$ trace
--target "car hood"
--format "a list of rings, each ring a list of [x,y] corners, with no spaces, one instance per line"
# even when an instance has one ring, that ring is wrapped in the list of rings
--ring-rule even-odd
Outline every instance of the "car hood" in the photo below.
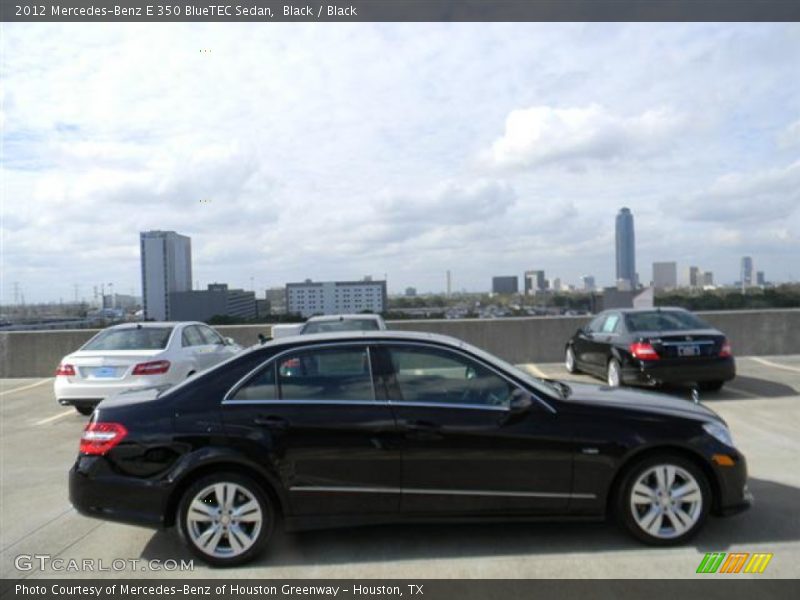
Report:
[[[724,422],[719,415],[704,405],[677,397],[653,392],[576,383],[568,383],[572,391],[566,401],[571,404],[598,405],[615,408],[628,411],[632,410],[646,414],[658,414],[691,418],[703,421],[714,420]]]

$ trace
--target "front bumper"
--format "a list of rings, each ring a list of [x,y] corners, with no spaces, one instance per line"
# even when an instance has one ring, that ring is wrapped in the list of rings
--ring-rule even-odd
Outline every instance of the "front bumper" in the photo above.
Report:
[[[635,385],[678,384],[725,381],[732,380],[736,376],[735,362],[733,358],[725,358],[701,359],[666,359],[651,361],[636,361],[622,368],[622,379],[624,383]]]
[[[69,473],[69,498],[71,503],[81,515],[137,525],[156,528],[164,527],[170,489],[165,482],[121,476],[112,472],[104,458],[96,456],[80,456]]]
[[[730,466],[720,466],[712,462],[716,478],[717,488],[717,497],[713,507],[713,514],[720,516],[730,516],[744,511],[750,508],[754,502],[754,498],[747,485],[747,465],[745,457],[737,451],[732,449],[727,449],[724,454],[733,459],[734,464]]]

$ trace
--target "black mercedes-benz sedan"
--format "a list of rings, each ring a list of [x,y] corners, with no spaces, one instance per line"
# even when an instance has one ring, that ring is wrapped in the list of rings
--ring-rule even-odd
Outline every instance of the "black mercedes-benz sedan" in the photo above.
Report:
[[[725,422],[709,408],[682,399],[644,392],[538,379],[489,354],[455,339],[431,334],[383,331],[313,335],[273,341],[244,353],[165,392],[139,391],[103,401],[93,414],[81,439],[79,455],[70,473],[70,501],[84,515],[156,527],[175,526],[192,552],[213,565],[234,565],[250,560],[266,547],[278,518],[288,530],[408,521],[572,519],[602,519],[611,514],[633,535],[645,543],[660,545],[683,543],[699,530],[709,514],[727,516],[750,506],[745,457],[736,449]]]
[[[565,368],[571,373],[584,372],[604,379],[609,386],[616,387],[624,384],[650,386],[665,384],[692,384],[705,391],[717,391],[737,374],[730,344],[724,334],[688,311],[678,308],[657,308],[653,309],[619,309],[603,311],[587,325],[579,329],[567,343],[565,350]]]

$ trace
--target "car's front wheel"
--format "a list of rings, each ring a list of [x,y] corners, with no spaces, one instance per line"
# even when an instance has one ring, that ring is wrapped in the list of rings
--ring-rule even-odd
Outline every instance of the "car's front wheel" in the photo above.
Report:
[[[80,414],[86,416],[88,416],[92,414],[94,410],[94,407],[90,406],[75,406],[76,411]]]
[[[579,371],[576,364],[576,359],[573,347],[571,346],[567,346],[565,354],[565,367],[568,373],[573,374],[578,373]]]
[[[206,562],[214,566],[230,566],[242,564],[251,560],[264,550],[274,529],[275,511],[268,497],[257,483],[248,477],[234,473],[221,473],[203,477],[190,486],[183,495],[179,505],[178,524],[181,537],[192,552]]]
[[[682,457],[664,454],[652,457],[638,463],[626,473],[621,482],[616,499],[617,514],[623,524],[634,537],[650,545],[676,545],[688,540],[701,528],[708,514],[711,502],[711,494],[708,480],[702,471],[695,463]]]
[[[606,378],[608,386],[613,387],[617,387],[621,386],[622,382],[621,369],[620,364],[614,357],[608,361],[607,368],[607,376]]]

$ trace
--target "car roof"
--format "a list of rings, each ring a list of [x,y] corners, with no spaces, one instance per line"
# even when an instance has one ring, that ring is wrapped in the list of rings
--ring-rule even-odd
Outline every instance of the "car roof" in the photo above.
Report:
[[[185,325],[205,325],[204,323],[193,321],[146,321],[142,322],[134,322],[118,324],[107,328],[108,329],[142,328],[156,328],[173,327]]]
[[[450,336],[427,332],[387,330],[375,331],[350,331],[318,333],[283,337],[269,341],[256,348],[276,347],[286,345],[305,345],[317,342],[346,342],[350,341],[357,342],[364,340],[375,341],[401,341],[434,342],[459,347],[466,347],[466,342]]]
[[[323,322],[347,320],[376,320],[381,319],[381,316],[373,313],[364,313],[360,314],[348,314],[326,315],[321,315],[310,317],[306,322]]]
[[[672,306],[658,306],[660,307],[642,308],[610,308],[603,311],[603,313],[612,312],[617,312],[625,314],[645,313],[656,312],[667,312],[672,311],[691,312],[684,308]]]

